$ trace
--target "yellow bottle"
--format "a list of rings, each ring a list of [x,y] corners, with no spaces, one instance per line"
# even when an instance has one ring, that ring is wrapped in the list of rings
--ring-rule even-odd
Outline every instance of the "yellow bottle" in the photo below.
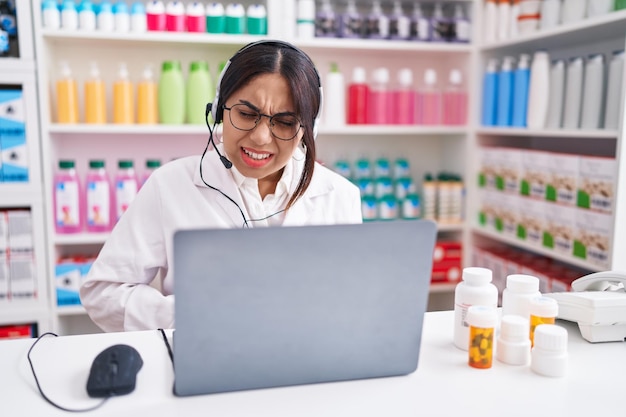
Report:
[[[138,83],[137,94],[137,123],[142,124],[158,124],[158,108],[157,85],[153,78],[152,68],[148,65],[144,70],[142,80]]]
[[[90,71],[90,77],[85,83],[85,122],[89,124],[103,124],[107,122],[106,117],[106,92],[104,83],[100,76],[100,72],[96,63],[92,61]]]
[[[61,63],[61,78],[58,79],[56,83],[56,99],[57,121],[59,123],[72,124],[79,123],[78,98],[78,93],[76,81],[73,79],[71,69],[66,61]]]
[[[135,122],[134,111],[134,89],[131,81],[129,80],[128,71],[125,63],[121,63],[119,68],[118,79],[114,84],[113,89],[113,122],[117,124],[132,124]]]

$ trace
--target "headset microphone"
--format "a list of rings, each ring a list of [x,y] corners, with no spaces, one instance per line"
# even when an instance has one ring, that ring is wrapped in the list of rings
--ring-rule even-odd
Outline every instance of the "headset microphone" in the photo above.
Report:
[[[207,103],[206,108],[205,114],[205,118],[210,134],[209,140],[212,144],[222,163],[226,169],[230,169],[233,165],[231,161],[225,156],[221,154],[215,143],[213,139],[213,131],[210,126],[208,119],[208,115],[210,114],[213,103]]]

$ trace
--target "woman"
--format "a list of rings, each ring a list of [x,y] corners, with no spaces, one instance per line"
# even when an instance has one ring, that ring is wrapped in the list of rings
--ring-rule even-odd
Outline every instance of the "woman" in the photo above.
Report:
[[[321,107],[322,94],[319,76],[310,58],[296,47],[282,41],[260,41],[246,46],[234,55],[225,67],[218,83],[218,93],[210,108],[215,122],[223,125],[222,141],[211,152],[172,161],[153,173],[115,227],[90,270],[80,292],[82,302],[92,320],[105,331],[139,330],[174,327],[173,275],[169,267],[172,257],[172,237],[175,230],[195,228],[222,228],[350,223],[362,222],[359,189],[346,179],[315,162],[315,130]]]

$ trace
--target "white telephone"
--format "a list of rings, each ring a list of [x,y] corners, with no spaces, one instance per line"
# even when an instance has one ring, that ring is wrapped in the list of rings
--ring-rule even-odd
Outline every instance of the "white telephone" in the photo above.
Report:
[[[559,306],[558,318],[578,323],[583,338],[592,343],[599,342],[626,341],[626,272],[612,271],[604,271],[590,274],[573,281],[571,285],[573,292],[548,293],[543,295],[555,299]]]

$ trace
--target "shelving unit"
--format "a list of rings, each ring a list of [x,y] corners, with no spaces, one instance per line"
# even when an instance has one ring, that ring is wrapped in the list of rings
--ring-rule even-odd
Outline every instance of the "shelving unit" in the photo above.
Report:
[[[201,153],[209,136],[205,125],[162,126],[62,125],[55,123],[53,103],[53,84],[60,74],[58,64],[62,59],[68,62],[78,82],[80,97],[90,61],[96,60],[109,91],[119,62],[126,62],[132,79],[136,80],[146,64],[151,64],[157,77],[161,61],[168,59],[180,59],[185,74],[191,60],[203,59],[208,61],[212,75],[216,80],[218,64],[225,61],[240,47],[262,37],[246,35],[215,35],[211,34],[151,32],[138,34],[128,34],[53,30],[43,29],[40,16],[41,0],[31,0],[38,66],[47,69],[38,74],[38,82],[41,113],[41,131],[44,201],[52,202],[52,180],[57,161],[62,158],[75,159],[79,176],[84,177],[89,159],[94,156],[105,160],[108,168],[114,168],[118,158],[132,157],[140,169],[145,159],[158,157],[164,162],[180,156]],[[476,58],[476,47],[466,44],[424,43],[380,40],[317,39],[299,40],[290,36],[295,32],[285,22],[295,22],[295,0],[267,0],[269,37],[288,40],[303,48],[316,63],[323,82],[332,62],[337,62],[348,83],[354,65],[364,66],[368,72],[381,65],[390,68],[410,67],[417,76],[416,84],[421,84],[421,76],[426,68],[435,68],[446,80],[449,69],[460,68],[465,75],[465,84],[470,87],[475,79],[472,69]],[[392,159],[401,155],[409,160],[414,178],[421,179],[426,172],[454,171],[467,178],[466,154],[471,131],[467,127],[381,126],[349,126],[338,128],[325,127],[322,120],[318,141],[318,159],[330,166],[338,159],[385,156]],[[48,257],[47,270],[50,289],[50,308],[54,329],[62,334],[98,332],[81,307],[57,307],[54,280],[54,269],[57,258],[75,253],[96,255],[108,234],[58,235],[53,231],[52,211],[46,211]],[[451,309],[454,285],[434,284],[431,293],[437,309]],[[440,225],[441,236],[466,241],[468,231],[465,225]],[[469,10],[477,4],[477,0],[463,0]],[[368,0],[358,1],[359,7],[372,5]],[[243,1],[244,7],[253,1]]]
[[[610,259],[605,267],[597,264],[526,243],[521,240],[485,230],[478,225],[477,217],[480,194],[475,180],[468,182],[468,212],[471,244],[497,243],[511,246],[549,257],[558,261],[590,272],[607,269],[623,270],[626,266],[626,259],[621,255],[626,248],[626,189],[625,148],[623,144],[625,135],[622,115],[619,130],[582,130],[505,128],[476,127],[472,153],[473,165],[470,169],[472,179],[477,177],[478,171],[477,160],[479,146],[496,146],[568,153],[579,155],[591,155],[615,158],[618,169],[614,191],[614,206],[612,216],[613,233],[610,244]],[[478,71],[482,74],[489,59],[524,53],[532,54],[538,50],[546,50],[552,59],[565,59],[577,56],[585,57],[593,53],[603,53],[608,57],[615,50],[623,50],[626,43],[626,11],[618,11],[572,24],[563,25],[502,42],[486,44],[478,43]],[[623,81],[622,86],[621,114],[624,115],[624,89],[626,85]],[[481,108],[480,95],[475,95],[474,108]],[[555,204],[554,210],[559,210]]]
[[[33,250],[36,296],[33,298],[4,300],[0,301],[0,326],[7,325],[36,324],[38,333],[48,331],[53,327],[50,319],[49,288],[46,251],[47,239],[45,221],[46,212],[42,180],[39,133],[39,119],[36,79],[36,65],[32,32],[31,10],[27,2],[20,2],[16,10],[19,45],[19,57],[0,58],[0,85],[21,90],[25,117],[25,126],[26,142],[25,153],[28,176],[28,182],[0,182],[0,210],[25,209],[30,211],[33,234]]]

